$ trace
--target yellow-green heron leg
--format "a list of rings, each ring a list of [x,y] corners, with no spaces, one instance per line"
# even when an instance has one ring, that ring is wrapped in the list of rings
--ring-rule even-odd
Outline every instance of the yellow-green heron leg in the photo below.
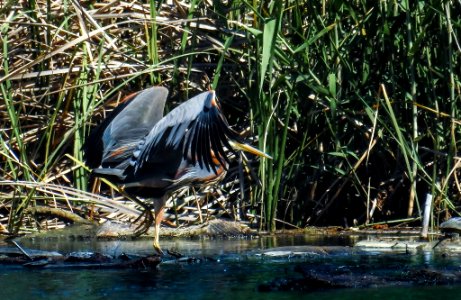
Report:
[[[156,251],[158,254],[162,255],[164,254],[160,246],[159,240],[160,226],[163,219],[165,203],[166,203],[167,198],[165,195],[165,197],[154,199],[154,208],[155,224],[154,241],[153,246]]]

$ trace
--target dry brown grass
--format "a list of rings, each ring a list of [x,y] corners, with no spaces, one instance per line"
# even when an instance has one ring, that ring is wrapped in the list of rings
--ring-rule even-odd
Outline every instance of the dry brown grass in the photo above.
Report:
[[[139,207],[117,195],[112,202],[108,187],[103,188],[109,198],[86,193],[88,173],[82,166],[81,146],[92,125],[98,123],[125,95],[148,86],[160,84],[169,87],[172,92],[170,96],[176,101],[207,87],[223,45],[215,36],[220,32],[211,17],[210,3],[203,2],[194,15],[188,15],[190,5],[177,1],[164,1],[154,14],[150,3],[119,1],[82,2],[78,1],[40,1],[7,2],[0,5],[0,12],[4,17],[0,22],[0,36],[4,50],[0,53],[2,93],[0,97],[1,131],[1,162],[0,223],[14,233],[22,231],[64,226],[69,220],[34,216],[26,208],[30,205],[46,206],[63,209],[98,221],[114,218],[132,221],[142,211]],[[227,213],[227,207],[222,196],[214,192],[210,201],[201,194],[185,197],[169,212],[170,220],[178,223],[202,221],[211,215]],[[207,63],[205,72],[193,66]]]

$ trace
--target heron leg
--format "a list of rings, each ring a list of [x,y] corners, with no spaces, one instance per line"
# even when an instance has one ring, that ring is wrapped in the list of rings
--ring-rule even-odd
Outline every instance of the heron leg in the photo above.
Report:
[[[157,200],[157,198],[154,202],[155,227],[154,240],[153,246],[157,253],[161,255],[165,255],[161,249],[159,241],[160,225],[163,219],[164,209],[165,203],[162,198],[162,200]]]

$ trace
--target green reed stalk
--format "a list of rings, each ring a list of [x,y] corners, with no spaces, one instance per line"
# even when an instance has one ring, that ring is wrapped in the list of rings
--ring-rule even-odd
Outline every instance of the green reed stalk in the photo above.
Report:
[[[276,229],[275,221],[277,214],[277,208],[279,197],[280,182],[282,177],[282,170],[285,160],[285,150],[288,121],[291,110],[291,98],[287,100],[287,107],[279,108],[281,93],[277,92],[277,88],[274,84],[273,80],[274,62],[274,57],[277,50],[277,37],[280,32],[283,15],[283,2],[273,2],[269,8],[270,16],[261,22],[263,28],[262,43],[257,42],[259,53],[261,60],[258,67],[259,72],[258,85],[258,95],[259,103],[253,102],[253,108],[260,117],[262,126],[258,126],[260,138],[263,150],[273,155],[274,161],[263,160],[260,167],[262,183],[262,196],[265,214],[264,223],[266,228],[272,232]],[[285,110],[285,124],[281,135],[278,134],[277,124],[275,123],[274,114],[277,110],[278,114]]]
[[[158,49],[157,40],[158,28],[156,19],[157,15],[156,0],[151,0],[150,3],[151,30],[148,39],[147,47],[148,51],[149,59],[152,66],[156,66],[159,62]],[[151,80],[152,84],[158,83],[162,80],[150,72]]]
[[[183,58],[181,56],[186,53],[186,51],[188,44],[189,36],[191,33],[194,34],[194,32],[190,30],[189,22],[187,22],[183,29],[180,52],[178,57],[182,58],[175,59],[175,62],[173,74],[173,85],[177,84],[179,80],[178,75],[179,77],[179,67]],[[187,19],[189,20],[193,18],[196,8],[200,1],[198,0],[192,0],[189,5],[189,11],[188,9]],[[192,67],[193,57],[188,55],[187,59],[187,66],[186,83],[188,80]],[[193,43],[196,42],[192,40]],[[188,90],[186,88],[186,93]]]
[[[417,24],[416,18],[412,18],[409,5],[409,1],[407,0],[403,2],[405,7],[406,19],[407,41],[407,48],[409,53],[408,58],[408,66],[410,74],[410,94],[412,118],[412,140],[414,144],[412,147],[416,153],[418,150],[418,145],[417,141],[418,133],[418,124],[417,120],[418,116],[418,111],[417,107],[418,106],[411,104],[415,102],[417,84],[415,78],[415,66],[414,55],[411,54],[414,45],[413,40],[414,31],[417,29]],[[411,186],[408,203],[408,209],[407,216],[410,217],[413,215],[415,200],[417,196],[416,192],[417,184],[416,178],[418,169],[416,161],[412,161],[411,166],[411,170],[409,170]]]
[[[457,50],[453,39],[456,35],[453,30],[454,30],[451,14],[451,6],[449,2],[445,2],[443,6],[446,20],[444,26],[446,28],[447,44],[447,55],[448,69],[447,71],[449,80],[448,89],[449,100],[451,113],[450,114],[452,120],[450,125],[449,144],[448,151],[450,155],[447,158],[447,167],[446,172],[451,174],[452,168],[456,168],[456,166],[453,158],[459,152],[457,144],[459,132],[460,132],[459,125],[454,122],[454,120],[460,120],[459,107],[459,93],[455,93],[457,88],[459,92],[460,83],[459,78],[460,74],[455,69],[455,65],[459,65],[459,59],[455,59],[459,56],[459,47]],[[455,206],[450,199],[452,197],[445,197],[444,206]],[[449,216],[448,209],[445,208],[445,214]],[[453,54],[458,53],[458,56]]]
[[[212,85],[212,89],[216,89],[217,88],[222,69],[226,53],[231,45],[233,40],[233,36],[231,36],[227,38],[224,44],[224,48],[223,49],[219,60],[215,71],[214,73]]]

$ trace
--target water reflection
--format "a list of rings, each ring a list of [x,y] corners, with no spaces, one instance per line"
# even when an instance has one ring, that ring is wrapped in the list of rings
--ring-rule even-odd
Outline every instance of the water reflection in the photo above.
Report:
[[[343,235],[345,236],[311,235],[289,235],[284,236],[245,237],[229,238],[162,238],[162,247],[180,252],[187,255],[223,255],[233,253],[243,253],[251,250],[260,249],[265,249],[286,246],[313,245],[323,246],[328,245],[351,246],[357,241],[358,237]],[[134,253],[143,255],[153,253],[152,239],[120,240],[114,240],[108,241],[92,239],[86,239],[76,240],[65,238],[55,238],[45,239],[35,238],[33,239],[24,239],[20,240],[20,244],[24,247],[42,250],[55,251],[66,253],[77,251],[86,251],[99,252],[111,255],[117,255],[121,253]]]

